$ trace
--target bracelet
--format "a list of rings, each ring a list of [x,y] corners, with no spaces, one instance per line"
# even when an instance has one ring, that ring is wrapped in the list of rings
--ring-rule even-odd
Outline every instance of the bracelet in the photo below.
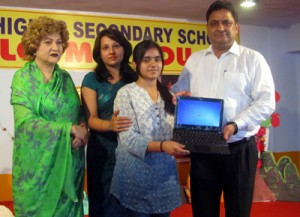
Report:
[[[110,130],[110,124],[108,120],[106,122],[107,129]]]
[[[164,141],[161,141],[160,146],[160,151],[163,152],[164,152],[163,149],[163,145]]]

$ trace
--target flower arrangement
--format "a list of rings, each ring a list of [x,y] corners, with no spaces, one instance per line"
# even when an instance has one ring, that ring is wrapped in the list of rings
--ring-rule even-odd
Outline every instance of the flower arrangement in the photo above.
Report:
[[[266,140],[266,136],[268,136],[266,132],[268,127],[272,127],[276,128],[276,127],[280,126],[280,114],[278,113],[273,113],[269,118],[261,123],[261,126],[257,134],[256,135],[256,142],[258,153],[258,159],[257,168],[261,168],[263,165],[262,159],[261,157],[262,153],[265,151],[266,143],[265,145]],[[275,98],[276,104],[280,99],[280,94],[277,92],[275,92]]]

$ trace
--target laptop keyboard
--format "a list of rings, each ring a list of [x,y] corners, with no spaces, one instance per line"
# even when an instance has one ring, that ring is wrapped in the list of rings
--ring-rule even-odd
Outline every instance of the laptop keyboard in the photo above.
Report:
[[[204,132],[191,130],[181,129],[174,129],[173,132],[173,140],[178,142],[186,146],[185,148],[191,152],[208,153],[226,154],[230,154],[230,150],[229,150],[227,142],[223,139],[223,137],[222,133],[216,132]]]
[[[223,135],[221,133],[217,132],[205,132],[190,130],[182,129],[174,129],[173,139],[176,141],[181,142],[184,144],[188,143],[196,144],[202,143],[200,144],[204,145],[202,144],[213,145],[222,145],[222,144],[226,145],[226,141],[223,139]],[[201,139],[201,140],[199,139],[200,137]]]
[[[173,129],[173,140],[186,146],[184,147],[191,152],[198,153],[208,153],[213,154],[211,153],[220,154],[230,154],[230,151],[227,143],[223,138],[223,134],[218,132],[205,132],[190,130],[182,129],[176,128],[178,129]]]

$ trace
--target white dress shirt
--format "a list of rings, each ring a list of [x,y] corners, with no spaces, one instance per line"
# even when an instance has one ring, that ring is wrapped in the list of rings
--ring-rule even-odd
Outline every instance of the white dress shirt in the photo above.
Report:
[[[230,50],[223,54],[219,59],[215,56],[211,46],[207,49],[193,53],[188,59],[176,83],[171,87],[171,91],[175,93],[181,90],[187,90],[191,92],[193,96],[224,99],[223,125],[230,121],[236,122],[238,126],[238,133],[230,138],[228,142],[232,142],[255,135],[260,127],[260,123],[271,115],[275,109],[275,92],[273,78],[269,67],[263,56],[258,52],[242,46],[234,42]]]

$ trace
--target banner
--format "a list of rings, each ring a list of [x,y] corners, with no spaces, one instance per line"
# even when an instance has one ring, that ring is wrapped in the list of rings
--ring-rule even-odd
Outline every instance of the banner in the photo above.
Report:
[[[173,21],[143,18],[135,18],[97,14],[73,12],[64,12],[56,11],[52,12],[31,10],[25,10],[4,8],[0,8],[0,68],[19,68],[23,66],[24,62],[22,59],[23,54],[22,50],[21,39],[23,33],[31,20],[40,16],[46,16],[65,21],[67,25],[70,36],[69,45],[59,63],[62,68],[69,70],[82,70],[93,69],[95,65],[92,58],[92,50],[97,33],[106,28],[114,28],[120,30],[131,43],[133,47],[139,42],[145,39],[152,39],[161,45],[165,56],[165,63],[164,74],[176,75],[181,71],[188,57],[194,52],[208,47],[209,45],[205,24],[186,22]]]

